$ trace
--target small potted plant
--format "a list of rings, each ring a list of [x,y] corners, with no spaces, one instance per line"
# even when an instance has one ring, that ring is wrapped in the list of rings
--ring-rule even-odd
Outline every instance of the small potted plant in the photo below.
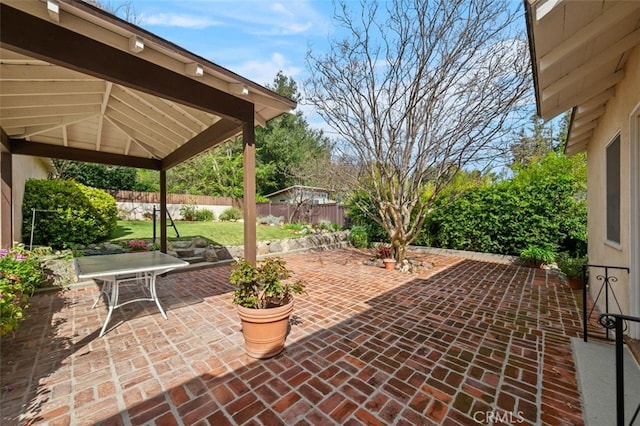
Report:
[[[376,258],[382,260],[384,266],[386,270],[391,270],[395,269],[396,264],[396,260],[392,256],[392,251],[390,246],[382,245],[377,248],[376,254]]]
[[[582,289],[583,283],[583,267],[588,264],[587,256],[575,258],[566,253],[560,253],[555,259],[559,269],[566,275],[568,286],[574,290],[578,290]]]
[[[289,323],[289,319],[293,309],[293,295],[304,293],[306,283],[300,279],[292,282],[284,281],[290,278],[291,273],[286,267],[286,262],[281,257],[273,257],[262,260],[255,266],[243,259],[238,260],[234,265],[230,279],[231,284],[235,286],[233,301],[236,306],[242,325],[246,353],[253,358],[263,359],[272,357],[278,354],[283,350]]]

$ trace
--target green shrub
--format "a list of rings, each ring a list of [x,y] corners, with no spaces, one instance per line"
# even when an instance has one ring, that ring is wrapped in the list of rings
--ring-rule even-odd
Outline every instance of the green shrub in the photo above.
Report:
[[[190,205],[186,204],[181,206],[180,211],[181,217],[182,215],[183,220],[188,221],[192,221],[196,220],[197,209],[195,205]]]
[[[301,232],[307,225],[303,223],[287,223],[283,224],[283,229],[290,230],[296,232]]]
[[[359,226],[365,229],[367,236],[367,245],[370,241],[389,242],[389,237],[383,227],[366,212],[376,212],[377,210],[370,198],[364,191],[358,191],[350,198],[346,214],[350,222],[353,227]]]
[[[364,226],[353,226],[350,231],[350,241],[353,247],[360,248],[364,248],[368,247],[369,243],[369,239],[367,231]]]
[[[23,241],[30,241],[30,236],[32,225],[32,209],[45,210],[36,214],[34,237],[34,244],[50,246],[54,248],[67,248],[79,244],[85,244],[97,243],[108,239],[117,226],[118,214],[117,206],[114,198],[105,191],[84,186],[73,181],[57,180],[31,180],[26,181],[23,203]]]
[[[237,208],[231,207],[222,212],[219,217],[219,220],[224,221],[236,221],[242,219],[242,212],[241,210]]]
[[[559,269],[569,278],[582,278],[583,266],[588,264],[588,260],[586,256],[582,257],[571,257],[569,253],[562,252],[557,255],[555,259]]]
[[[206,209],[201,209],[196,211],[195,216],[195,220],[198,221],[213,221],[215,218],[213,211]]]
[[[28,300],[38,286],[46,281],[46,277],[37,259],[30,252],[18,247],[10,249],[0,249],[0,335],[5,335],[16,330],[20,321],[27,318],[25,311],[28,307]]]
[[[586,254],[586,201],[584,197],[584,183],[580,173],[574,170],[574,160],[552,153],[539,162],[519,171],[513,179],[464,191],[454,197],[439,197],[424,226],[428,237],[424,239],[436,247],[512,255],[518,255],[523,247],[536,246],[552,252],[567,251],[578,257]]]
[[[529,266],[538,267],[542,265],[553,263],[555,260],[555,254],[551,251],[544,248],[539,247],[535,246],[530,246],[520,252],[520,259],[522,263]]]
[[[338,231],[340,230],[340,226],[337,224],[327,220],[324,220],[315,225],[314,228],[317,230],[324,231],[324,230],[333,232]]]

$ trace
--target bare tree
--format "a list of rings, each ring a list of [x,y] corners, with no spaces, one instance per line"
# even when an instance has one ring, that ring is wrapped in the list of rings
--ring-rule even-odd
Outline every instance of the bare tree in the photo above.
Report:
[[[359,171],[357,178],[359,188],[365,191],[374,207],[360,206],[371,219],[378,222],[388,234],[396,260],[404,259],[407,245],[417,239],[430,205],[443,186],[465,167],[484,167],[505,150],[503,138],[509,135],[528,89],[529,75],[528,53],[523,35],[514,30],[518,15],[508,2],[493,0],[394,0],[381,6],[378,2],[361,0],[357,11],[349,8],[356,3],[344,1],[337,4],[334,16],[341,38],[331,41],[328,53],[320,54],[309,51],[306,58],[311,77],[305,84],[307,99],[340,137],[342,154],[349,155]]]
[[[87,3],[107,11],[114,15],[115,15],[128,22],[139,25],[143,17],[137,12],[132,0],[115,2],[108,0],[82,0]]]

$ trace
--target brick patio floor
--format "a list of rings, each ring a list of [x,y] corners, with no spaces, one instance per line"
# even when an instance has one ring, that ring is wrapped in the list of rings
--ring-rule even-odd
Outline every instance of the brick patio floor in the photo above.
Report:
[[[98,286],[33,296],[30,317],[15,336],[3,338],[1,352],[2,424],[45,424],[58,425],[179,424],[348,425],[487,424],[487,416],[498,415],[498,424],[583,424],[570,338],[580,335],[581,323],[575,293],[542,270],[441,255],[416,255],[435,267],[412,275],[363,265],[367,254],[351,249],[286,256],[289,267],[308,282],[308,295],[298,296],[285,351],[273,359],[257,361],[245,356],[239,321],[230,297],[229,265],[173,274],[159,279],[159,297],[170,319],[164,321],[152,302],[133,303],[115,311],[106,335],[97,337],[107,310],[104,303],[92,310],[91,305],[98,292]]]

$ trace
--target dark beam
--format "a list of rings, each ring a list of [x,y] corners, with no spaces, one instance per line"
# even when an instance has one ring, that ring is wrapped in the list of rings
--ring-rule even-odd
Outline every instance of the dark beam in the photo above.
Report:
[[[139,90],[152,95],[164,98],[221,116],[243,122],[254,122],[253,107],[251,103],[197,81],[184,75],[179,74],[135,56],[102,43],[1,3],[0,8],[0,46],[64,67]]]
[[[12,173],[13,167],[11,154],[6,152],[0,152],[0,248],[10,248],[13,244],[14,239],[13,230],[13,186]]]
[[[235,122],[223,119],[219,121],[194,137],[165,158],[162,162],[161,170],[166,170],[198,154],[207,149],[214,147],[231,138],[242,131],[242,125]],[[254,122],[250,122],[252,126]]]
[[[0,128],[0,144],[1,144],[5,151],[10,152],[10,140],[4,129]]]
[[[77,161],[130,167],[156,170],[160,170],[161,166],[161,161],[159,160],[109,153],[74,148],[27,141],[23,139],[10,139],[10,153],[16,154]]]

